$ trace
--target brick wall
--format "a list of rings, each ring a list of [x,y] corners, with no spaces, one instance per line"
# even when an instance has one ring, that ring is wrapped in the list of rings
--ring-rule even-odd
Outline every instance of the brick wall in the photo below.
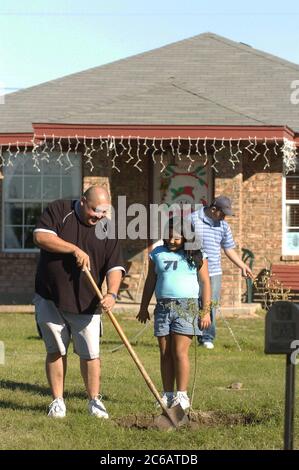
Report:
[[[83,186],[84,190],[92,184],[98,184],[107,188],[111,196],[117,222],[120,217],[125,217],[126,225],[139,214],[128,218],[123,211],[120,215],[118,208],[118,196],[126,196],[126,208],[135,203],[142,204],[147,207],[149,203],[149,162],[148,157],[142,156],[138,166],[143,169],[141,173],[135,165],[137,158],[135,157],[127,163],[130,158],[126,152],[118,156],[115,161],[115,164],[120,171],[113,167],[111,159],[114,154],[114,149],[107,157],[107,149],[105,148],[93,156],[94,169],[91,171],[89,166],[83,165]],[[121,242],[126,267],[130,265],[130,273],[132,277],[130,280],[130,288],[132,293],[136,292],[140,274],[146,271],[147,257],[147,250],[148,244],[146,240],[134,240],[122,239]],[[136,155],[136,148],[132,142],[132,155]],[[123,148],[118,146],[117,149],[118,154],[122,153]],[[140,289],[141,292],[143,286]]]
[[[256,161],[252,161],[252,157],[244,154],[241,162],[236,164],[234,170],[227,158],[218,166],[218,172],[215,178],[215,195],[225,194],[232,198],[235,216],[228,218],[237,247],[238,255],[242,256],[241,247],[247,248],[252,251],[255,257],[253,269],[256,276],[269,265],[267,261],[278,263],[281,259],[282,243],[282,158],[269,153],[270,168],[264,169],[266,162],[261,154]],[[246,284],[238,269],[222,253],[223,276],[222,305],[239,305],[242,296],[246,291]]]
[[[120,155],[123,150],[122,146],[117,146],[118,155],[115,160],[115,165],[119,170],[112,168],[113,165],[111,159],[115,153],[112,149],[108,158],[106,148],[94,155],[93,160],[94,168],[91,172],[89,166],[84,165],[83,168],[84,181],[83,182],[84,190],[92,184],[99,184],[106,187],[110,193],[112,198],[112,204],[115,211],[116,221],[120,217],[125,217],[127,224],[139,214],[127,218],[125,213],[118,214],[118,196],[126,196],[126,208],[135,203],[143,204],[146,208],[149,203],[149,180],[150,182],[149,156],[140,155],[141,160],[138,166],[143,170],[140,171],[134,166],[137,160],[136,156],[126,163],[130,159],[129,155],[125,152]],[[139,273],[143,267],[143,263],[147,258],[147,247],[148,245],[146,240],[134,240],[122,239],[121,243],[123,250],[125,260],[132,260],[131,272]],[[136,155],[136,146],[131,142],[132,149],[131,154]]]
[[[269,155],[270,168],[264,168],[266,163],[264,159],[260,157],[254,162],[246,156],[244,159],[243,194],[244,192],[242,218],[243,218],[243,246],[251,250],[255,256],[254,263],[254,274],[260,278],[260,275],[264,269],[269,268],[271,263],[283,263],[282,254],[282,158],[274,155]],[[256,300],[262,301],[260,297],[256,295]],[[243,286],[245,290],[245,281],[243,281]]]
[[[149,195],[151,180],[151,169],[149,156],[140,155],[141,161],[139,165],[143,172],[138,170],[138,168],[134,166],[137,160],[136,157],[128,163],[125,162],[130,158],[125,153],[116,159],[116,164],[120,171],[112,169],[111,176],[111,184],[112,202],[117,214],[117,196],[126,195],[126,207],[128,208],[131,204],[138,203],[144,205],[147,209],[151,201]],[[132,262],[130,273],[137,275],[146,272],[146,268],[148,259],[148,244],[147,240],[131,240],[127,239],[121,241],[124,257]],[[126,217],[127,224],[136,217],[139,216],[137,212],[135,216]],[[135,155],[133,146],[132,154]],[[121,152],[122,148],[117,151]],[[140,291],[143,290],[141,286]],[[136,287],[134,284],[133,289]]]
[[[242,176],[242,162],[236,163],[234,169],[229,159],[229,155],[223,155],[217,166],[218,171],[215,175],[214,184],[214,196],[224,194],[231,198],[233,203],[234,217],[229,217],[227,221],[230,225],[236,245],[236,251],[241,257],[241,249],[243,245],[243,229],[242,206],[243,193]],[[242,292],[242,285],[240,271],[222,252],[222,261],[223,275],[221,297],[221,304],[224,306],[228,305],[235,306],[239,305]]]
[[[255,270],[259,272],[266,264],[265,258],[276,263],[280,261],[282,250],[282,160],[273,155],[270,159],[270,168],[264,169],[265,161],[261,158],[253,162],[247,157],[244,158],[243,191],[244,196],[242,216],[243,220],[243,244],[255,253]]]
[[[215,174],[214,189],[215,195],[225,194],[232,198],[235,216],[228,219],[237,245],[237,251],[241,257],[241,247],[247,248],[255,254],[254,273],[258,274],[267,264],[266,258],[273,263],[281,262],[282,226],[281,212],[282,196],[282,159],[269,153],[270,163],[270,168],[265,169],[265,161],[261,155],[254,163],[251,156],[244,155],[241,163],[236,163],[234,170],[227,156],[222,156],[217,167],[219,172]],[[94,168],[92,173],[87,165],[83,163],[83,189],[94,183],[105,185],[112,195],[113,206],[117,208],[117,195],[127,195],[127,207],[132,203],[138,202],[146,206],[151,202],[150,193],[152,181],[150,155],[142,156],[140,164],[142,173],[135,167],[136,157],[128,163],[124,162],[130,157],[126,154],[117,157],[115,162],[121,171],[112,168],[111,159],[107,157],[107,149],[93,155]],[[8,303],[30,302],[34,288],[34,278],[38,254],[6,254],[0,251],[0,303]],[[245,281],[241,278],[240,271],[223,254],[223,267],[224,271],[222,295],[222,305],[239,305],[242,295],[246,290]],[[147,242],[143,240],[123,240],[123,246],[125,257],[133,261],[132,269],[138,274],[142,271],[143,263],[147,258]],[[0,172],[0,203],[2,208],[2,180]],[[2,246],[2,230],[0,230],[0,241]],[[0,228],[2,223],[2,215],[0,221]],[[132,218],[128,217],[127,222]]]
[[[34,283],[36,267],[39,254],[29,253],[0,253],[0,304],[10,304],[31,303],[34,293]]]

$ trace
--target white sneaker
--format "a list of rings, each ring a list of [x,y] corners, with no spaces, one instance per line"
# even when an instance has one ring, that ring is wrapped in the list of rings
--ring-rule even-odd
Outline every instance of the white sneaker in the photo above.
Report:
[[[161,397],[161,401],[163,402],[166,407],[170,408],[172,404],[174,399],[175,399],[175,395],[174,392],[164,392]],[[156,402],[156,406],[157,408],[160,407],[160,403],[158,402]]]
[[[110,417],[109,416],[106,409],[100,397],[100,398],[95,398],[90,400],[88,406],[89,414],[98,418],[108,419]]]
[[[209,341],[205,341],[204,343],[203,341],[203,346],[207,349],[214,349],[214,345],[213,343]]]
[[[49,417],[58,418],[64,418],[66,415],[66,407],[63,398],[59,397],[58,396],[49,406],[49,410],[48,415]]]
[[[190,400],[186,392],[180,391],[178,391],[174,400],[173,399],[172,407],[177,405],[180,404],[183,410],[190,408]]]

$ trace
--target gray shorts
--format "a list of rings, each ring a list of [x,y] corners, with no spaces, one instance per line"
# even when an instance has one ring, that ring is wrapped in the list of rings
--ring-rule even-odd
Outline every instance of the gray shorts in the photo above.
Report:
[[[99,357],[99,342],[101,330],[101,315],[97,314],[93,315],[83,314],[67,313],[59,310],[56,306],[53,301],[45,299],[37,294],[36,294],[33,301],[35,305],[36,319],[39,327],[48,353],[59,353],[63,356],[66,355],[69,344],[72,336],[74,352],[79,355],[81,359],[94,359]]]
[[[197,335],[202,335],[202,331],[199,329],[198,322],[198,314],[201,304],[199,299],[189,299],[184,298],[180,299],[161,299],[157,301],[154,313],[154,336],[168,336],[171,332],[190,336]]]

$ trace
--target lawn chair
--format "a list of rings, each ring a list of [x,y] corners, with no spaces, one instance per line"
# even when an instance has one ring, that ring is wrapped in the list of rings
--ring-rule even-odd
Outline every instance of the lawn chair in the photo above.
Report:
[[[242,248],[242,261],[249,266],[251,270],[253,269],[254,255],[251,251],[245,248]],[[247,276],[246,281],[246,303],[252,303],[253,301],[253,280]]]

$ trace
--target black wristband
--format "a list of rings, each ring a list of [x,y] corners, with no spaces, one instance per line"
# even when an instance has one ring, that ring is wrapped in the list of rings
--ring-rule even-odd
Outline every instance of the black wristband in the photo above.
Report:
[[[113,293],[109,291],[106,293],[110,295],[114,298],[115,302],[117,299],[117,294]]]

